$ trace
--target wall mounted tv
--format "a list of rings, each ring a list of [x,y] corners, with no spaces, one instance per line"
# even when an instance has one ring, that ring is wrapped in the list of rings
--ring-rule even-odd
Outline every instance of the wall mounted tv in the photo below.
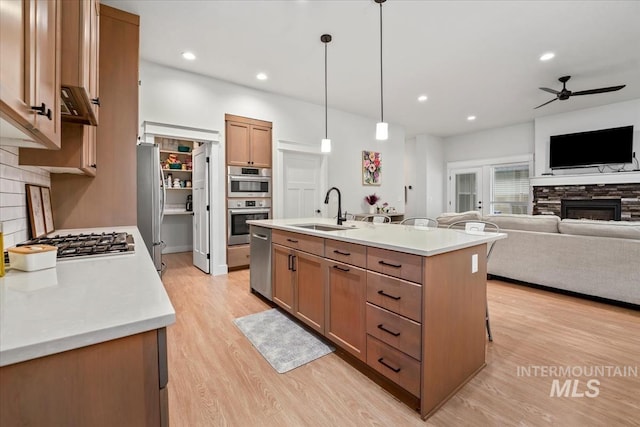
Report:
[[[585,167],[609,164],[632,163],[633,147],[633,125],[615,128],[560,135],[551,135],[550,140],[550,168],[555,169]]]

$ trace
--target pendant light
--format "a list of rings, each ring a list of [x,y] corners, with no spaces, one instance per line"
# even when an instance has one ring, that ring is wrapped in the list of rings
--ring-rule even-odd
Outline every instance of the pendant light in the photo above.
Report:
[[[388,139],[388,123],[384,122],[383,105],[383,73],[382,50],[382,4],[387,0],[373,0],[380,5],[380,98],[381,120],[376,125],[376,140],[381,140],[383,141]]]
[[[328,34],[323,34],[320,39],[324,43],[325,47],[325,67],[324,72],[325,80],[324,84],[325,90],[325,138],[321,142],[321,152],[326,153],[331,152],[331,141],[328,137],[328,118],[327,95],[327,47],[328,43],[332,41],[332,36]]]

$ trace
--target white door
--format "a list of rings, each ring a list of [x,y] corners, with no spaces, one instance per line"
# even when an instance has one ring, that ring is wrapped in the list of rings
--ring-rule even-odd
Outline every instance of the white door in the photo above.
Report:
[[[283,156],[284,182],[284,218],[305,218],[309,217],[320,216],[320,210],[323,200],[320,191],[321,162],[322,158],[321,155],[293,152],[286,151]]]
[[[210,265],[209,256],[210,252],[209,231],[210,217],[209,204],[209,164],[208,160],[210,153],[210,144],[205,143],[193,149],[193,171],[192,176],[193,212],[194,213],[193,224],[193,264],[206,273],[210,273]]]
[[[475,168],[451,169],[449,176],[449,192],[448,208],[449,212],[462,212],[476,210],[483,214],[482,201],[482,182],[483,170],[480,166]]]

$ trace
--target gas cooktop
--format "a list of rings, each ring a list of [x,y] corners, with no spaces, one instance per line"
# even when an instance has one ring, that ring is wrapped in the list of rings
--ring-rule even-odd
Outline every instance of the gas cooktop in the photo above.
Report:
[[[43,237],[30,240],[17,245],[18,246],[41,244],[56,246],[58,248],[57,257],[59,259],[113,255],[133,253],[135,249],[133,236],[125,232],[114,232],[110,233],[101,233],[57,235],[50,237]]]

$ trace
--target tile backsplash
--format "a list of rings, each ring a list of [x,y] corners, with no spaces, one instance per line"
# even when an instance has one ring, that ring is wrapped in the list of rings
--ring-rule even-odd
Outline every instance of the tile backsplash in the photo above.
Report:
[[[25,184],[32,184],[50,187],[50,173],[42,168],[18,165],[18,157],[19,149],[16,147],[0,145],[0,220],[3,224],[4,242],[5,248],[13,246],[29,238],[29,222],[26,204]]]

